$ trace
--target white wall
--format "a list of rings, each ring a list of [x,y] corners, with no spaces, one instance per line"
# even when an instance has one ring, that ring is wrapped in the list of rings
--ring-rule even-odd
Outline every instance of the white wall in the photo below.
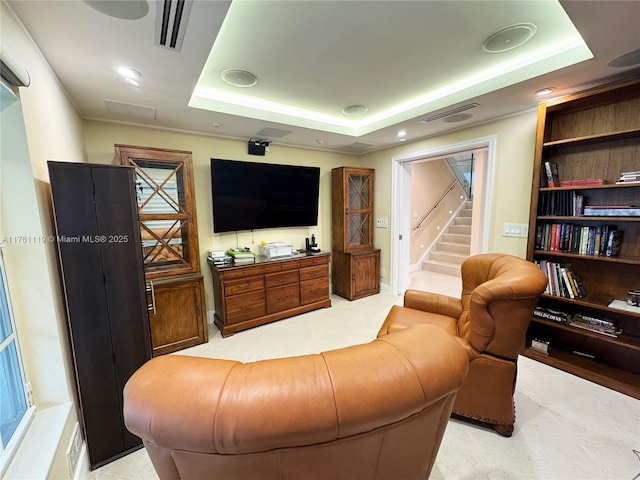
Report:
[[[362,161],[356,156],[296,148],[271,144],[269,153],[264,156],[248,155],[246,140],[236,140],[203,135],[95,121],[85,121],[86,149],[89,163],[113,163],[115,159],[114,144],[122,144],[192,151],[201,269],[204,277],[207,308],[209,312],[214,310],[211,276],[206,260],[208,249],[225,249],[236,246],[249,247],[257,253],[259,242],[281,241],[292,244],[296,248],[304,248],[304,239],[314,234],[322,250],[331,250],[331,169],[345,165],[358,166]],[[210,158],[216,158],[320,167],[320,185],[318,227],[311,227],[269,229],[231,233],[214,234],[213,226],[210,167]]]
[[[468,142],[480,138],[496,136],[496,146],[493,176],[490,180],[492,185],[491,202],[487,205],[489,238],[487,251],[508,253],[522,257],[526,256],[526,238],[502,237],[502,223],[528,223],[537,115],[537,111],[530,111],[492,122],[486,123],[449,133],[401,145],[362,156],[363,166],[376,168],[375,216],[390,218],[392,211],[391,201],[392,193],[392,158],[428,150],[436,150],[450,145]],[[386,272],[391,272],[391,236],[393,229],[391,223],[387,229],[375,228],[375,248],[381,248],[381,266]]]
[[[31,86],[19,89],[29,152],[3,151],[0,163],[2,227],[4,232],[26,238],[24,242],[12,242],[6,247],[8,282],[11,290],[17,330],[21,344],[26,376],[32,387],[34,400],[39,410],[75,401],[74,375],[69,352],[63,301],[55,242],[47,239],[53,234],[46,160],[83,161],[82,121],[36,46],[4,2],[0,6],[2,52],[10,53],[31,76]],[[65,459],[57,455],[52,470],[61,472]],[[68,440],[61,431],[57,442],[66,447]],[[73,424],[78,420],[74,410],[67,420],[67,424]],[[2,124],[3,136],[7,128],[14,128]]]

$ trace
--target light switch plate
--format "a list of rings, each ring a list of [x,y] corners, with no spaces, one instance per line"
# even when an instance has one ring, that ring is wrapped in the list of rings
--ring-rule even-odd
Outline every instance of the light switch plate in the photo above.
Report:
[[[522,237],[526,238],[528,233],[528,224],[504,223],[503,226],[503,236],[508,237]]]
[[[376,227],[381,228],[388,228],[388,219],[386,218],[376,218]]]

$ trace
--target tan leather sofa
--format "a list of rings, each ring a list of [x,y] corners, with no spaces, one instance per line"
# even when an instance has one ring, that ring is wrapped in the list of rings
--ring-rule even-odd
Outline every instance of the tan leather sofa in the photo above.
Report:
[[[546,289],[547,277],[532,263],[511,255],[499,254],[480,254],[466,259],[461,268],[462,282],[461,299],[423,291],[409,290],[404,295],[404,306],[393,306],[378,334],[379,338],[414,325],[434,325],[457,337],[467,352],[470,360],[469,374],[455,401],[453,413],[489,424],[499,433],[505,436],[512,436],[515,419],[515,408],[513,397],[516,382],[518,354],[524,345],[526,332],[540,294]]]
[[[312,355],[261,361],[245,364],[233,361],[172,355],[155,358],[139,369],[126,384],[124,395],[124,417],[127,428],[142,439],[157,472],[161,479],[337,480],[400,480],[424,479],[429,476],[449,418],[454,399],[468,372],[468,356],[455,338],[437,327],[421,325],[388,334],[370,343]]]

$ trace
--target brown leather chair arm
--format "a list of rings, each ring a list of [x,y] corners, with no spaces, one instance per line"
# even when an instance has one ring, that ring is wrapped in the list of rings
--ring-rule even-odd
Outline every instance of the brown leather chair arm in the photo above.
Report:
[[[470,317],[468,341],[477,351],[489,353],[504,358],[515,359],[520,351],[533,311],[540,295],[546,287],[546,277],[539,269],[532,264],[525,264],[526,268],[514,268],[503,273],[475,288],[471,294],[469,307]]]
[[[206,453],[241,454],[321,443],[368,431],[407,418],[460,388],[468,372],[468,356],[453,337],[433,326],[421,325],[379,338],[368,344],[354,346],[319,354],[247,363],[173,355],[158,357],[148,362],[131,377],[124,389],[124,418],[128,429],[148,442],[164,448]]]
[[[461,300],[453,297],[424,291],[408,289],[404,295],[404,306],[415,309],[438,314],[444,315],[458,319],[463,311]]]

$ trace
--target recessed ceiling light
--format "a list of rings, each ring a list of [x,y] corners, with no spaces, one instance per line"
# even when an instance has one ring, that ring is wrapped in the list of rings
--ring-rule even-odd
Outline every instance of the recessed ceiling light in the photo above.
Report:
[[[400,137],[405,137],[407,134],[407,132],[403,130],[401,130],[397,132],[397,136]]]
[[[352,105],[345,107],[342,109],[342,113],[346,115],[355,116],[362,115],[368,112],[368,107],[361,105]]]
[[[535,92],[536,95],[539,96],[547,95],[555,90],[555,87],[546,87]]]
[[[119,67],[118,72],[122,77],[126,77],[139,79],[141,76],[140,72],[137,71],[127,67]]]
[[[139,81],[134,78],[128,77],[123,77],[124,82],[130,85],[135,87],[139,87]]]
[[[118,67],[118,73],[127,84],[137,87],[139,86],[141,76],[140,72],[127,67]]]
[[[531,39],[535,35],[537,28],[533,23],[519,23],[504,28],[494,33],[487,38],[483,44],[482,49],[487,52],[492,53],[498,53],[510,50],[519,47]]]
[[[258,80],[256,76],[250,72],[244,70],[236,69],[225,69],[221,74],[221,78],[227,83],[233,86],[246,88],[251,87],[257,84]]]

